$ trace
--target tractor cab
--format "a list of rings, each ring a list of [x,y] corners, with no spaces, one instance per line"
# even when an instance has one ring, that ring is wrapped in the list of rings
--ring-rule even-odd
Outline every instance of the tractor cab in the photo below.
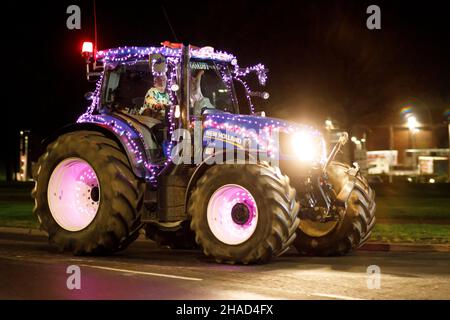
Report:
[[[235,86],[240,93],[245,88],[244,95],[246,99],[259,94],[251,91],[242,78],[255,70],[258,74],[258,78],[265,83],[267,69],[260,65],[244,69],[238,68],[236,59],[233,55],[223,52],[217,52],[211,47],[202,47],[190,46],[184,47],[180,44],[164,41],[161,47],[128,47],[111,49],[95,52],[92,45],[83,44],[83,55],[86,59],[88,80],[96,76],[102,76],[102,87],[99,93],[98,109],[119,110],[131,115],[141,115],[147,91],[154,86],[155,78],[161,76],[167,77],[167,82],[164,91],[170,95],[170,103],[166,106],[175,113],[176,106],[182,103],[180,94],[188,92],[187,102],[190,116],[198,117],[209,108],[208,112],[226,112],[236,114],[242,113],[246,114],[253,113],[250,107],[251,101],[243,102],[240,111],[236,95]],[[183,60],[183,47],[187,56]],[[183,68],[188,74],[183,78]],[[267,92],[262,97],[268,98]]]
[[[250,96],[255,96],[242,78],[253,71],[257,71],[259,79],[265,79],[266,69],[261,65],[245,69],[238,68],[236,57],[230,54],[216,51],[211,47],[185,46],[165,41],[161,47],[128,47],[111,49],[94,52],[93,45],[83,44],[83,54],[87,67],[87,78],[99,77],[96,91],[92,95],[92,106],[80,119],[90,119],[97,114],[104,115],[113,115],[133,124],[146,143],[146,149],[152,164],[164,163],[167,159],[172,132],[178,128],[191,128],[193,121],[202,120],[205,114],[253,114],[253,109]],[[239,97],[235,94],[239,91]]]

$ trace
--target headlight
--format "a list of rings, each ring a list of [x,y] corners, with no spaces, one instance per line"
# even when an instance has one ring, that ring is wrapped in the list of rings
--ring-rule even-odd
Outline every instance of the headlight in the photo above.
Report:
[[[318,158],[319,146],[315,143],[315,139],[312,135],[305,131],[299,131],[294,134],[292,141],[292,146],[294,153],[298,159],[304,162],[312,162]]]
[[[320,163],[326,161],[326,151],[325,142],[321,133],[313,129],[305,128],[300,128],[291,133],[285,132],[280,132],[280,148],[281,154],[290,158],[295,158],[304,163]]]
[[[290,154],[298,158],[301,162],[310,163],[317,162],[321,162],[325,160],[326,154],[325,146],[325,142],[323,138],[320,133],[314,131],[304,130],[299,130],[294,133],[289,135],[290,143],[286,144],[282,142],[282,144],[285,144],[284,151],[286,154]]]

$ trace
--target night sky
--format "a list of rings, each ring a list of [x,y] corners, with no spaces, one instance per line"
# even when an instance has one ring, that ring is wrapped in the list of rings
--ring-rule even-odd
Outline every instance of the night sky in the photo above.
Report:
[[[270,69],[267,91],[272,95],[268,102],[256,101],[259,109],[264,108],[270,116],[318,124],[328,116],[341,123],[346,129],[358,122],[369,126],[402,121],[399,110],[406,105],[413,105],[420,120],[426,121],[430,112],[434,123],[445,122],[450,103],[450,3],[446,1],[294,1],[290,2],[200,1],[168,2],[153,1],[107,1],[97,0],[99,49],[129,45],[147,46],[156,45],[165,40],[176,41],[162,11],[163,4],[179,42],[187,42],[200,46],[208,45],[235,54],[241,66],[263,63]],[[2,136],[7,137],[0,165],[12,169],[18,155],[18,134],[21,129],[32,129],[32,160],[41,153],[40,140],[58,128],[75,120],[85,109],[88,104],[83,97],[84,93],[93,89],[94,84],[85,81],[85,68],[80,52],[82,41],[93,39],[92,1],[79,1],[74,0],[20,4],[16,1],[3,6],[2,36],[4,86],[3,95],[4,122]],[[68,30],[66,26],[66,8],[72,4],[80,5],[82,13],[82,30]],[[366,7],[374,3],[381,7],[381,30],[367,30],[366,25]]]

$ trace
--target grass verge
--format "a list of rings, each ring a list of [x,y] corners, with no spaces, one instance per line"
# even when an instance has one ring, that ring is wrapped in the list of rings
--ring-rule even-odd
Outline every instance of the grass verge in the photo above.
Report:
[[[34,204],[30,202],[8,201],[0,201],[0,227],[13,227],[34,228],[38,228],[39,224],[37,219],[32,213],[32,211]]]
[[[370,240],[375,241],[397,243],[416,243],[429,244],[450,243],[450,200],[448,196],[449,186],[443,185],[439,186],[434,185],[386,184],[388,185],[375,185],[377,209],[376,216],[381,222],[376,225]],[[0,183],[0,227],[39,228],[39,223],[32,213],[33,203],[30,194],[33,184],[13,183]],[[390,224],[386,223],[389,219],[400,219],[401,223]]]
[[[417,224],[377,224],[373,231],[370,241],[386,242],[393,243],[409,243],[432,244],[446,244],[450,243],[450,225],[432,224]]]

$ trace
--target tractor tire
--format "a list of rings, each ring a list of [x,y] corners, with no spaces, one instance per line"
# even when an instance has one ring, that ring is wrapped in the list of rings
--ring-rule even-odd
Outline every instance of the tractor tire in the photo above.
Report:
[[[203,249],[204,255],[214,257],[217,262],[235,264],[264,263],[286,251],[292,243],[299,223],[298,214],[299,204],[296,200],[296,190],[290,186],[289,178],[281,174],[280,169],[269,166],[266,162],[255,165],[216,165],[207,170],[202,177],[198,180],[189,200],[188,212],[191,217],[191,228],[195,233],[196,241]]]
[[[356,182],[345,205],[342,209],[340,221],[322,223],[309,220],[301,220],[294,245],[300,254],[318,256],[337,256],[344,255],[361,246],[370,236],[375,224],[375,192],[371,189],[366,180],[359,172],[356,178]],[[331,162],[327,172],[330,181],[337,195],[348,179],[348,170],[350,166],[337,162]]]
[[[139,236],[139,231],[142,226],[140,219],[143,207],[143,201],[145,189],[145,182],[139,179],[133,174],[126,156],[119,145],[114,141],[98,132],[92,131],[78,131],[62,135],[48,146],[46,151],[38,161],[35,179],[35,186],[31,194],[36,203],[33,211],[41,224],[41,228],[48,233],[49,242],[56,245],[62,251],[70,251],[77,255],[86,254],[109,254],[124,249]]]

